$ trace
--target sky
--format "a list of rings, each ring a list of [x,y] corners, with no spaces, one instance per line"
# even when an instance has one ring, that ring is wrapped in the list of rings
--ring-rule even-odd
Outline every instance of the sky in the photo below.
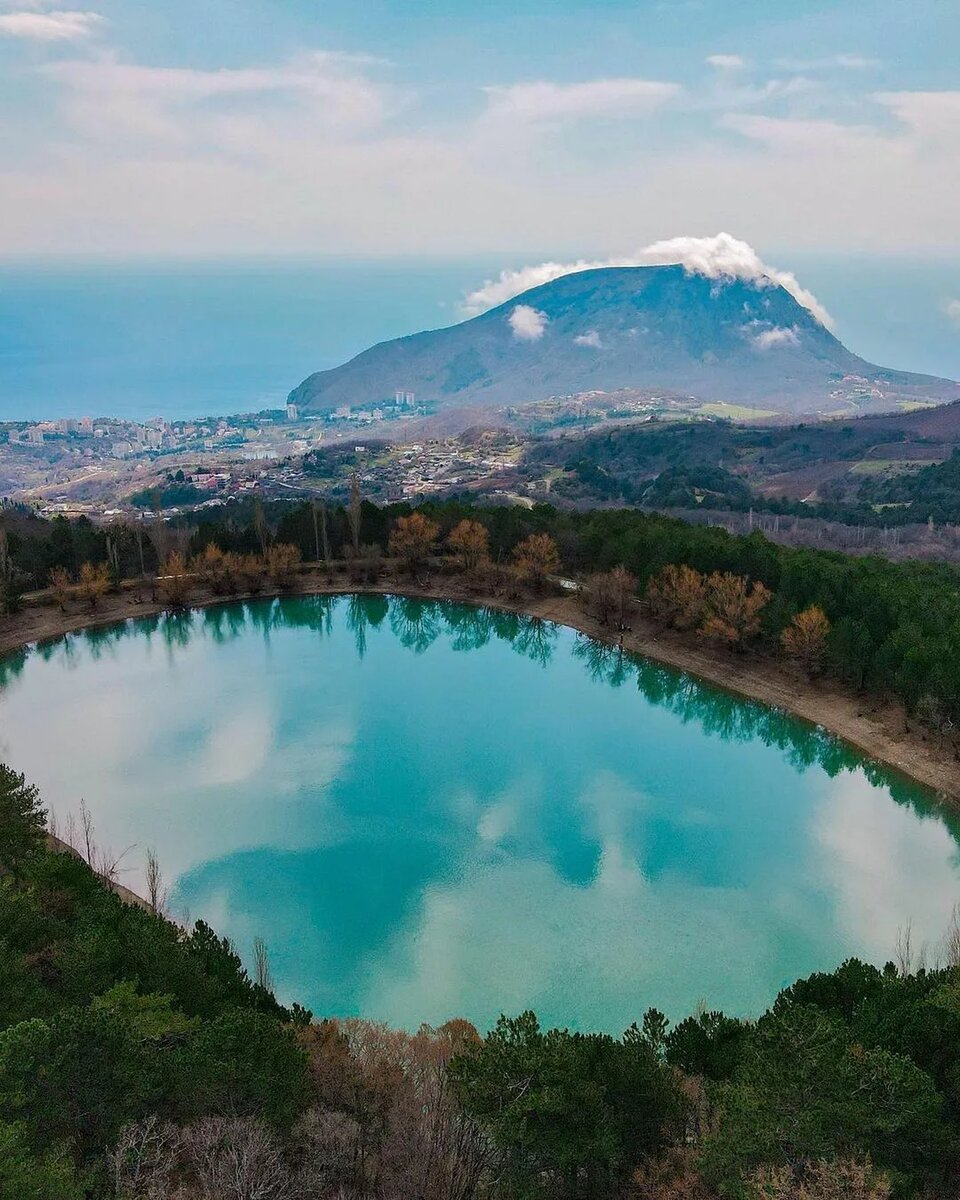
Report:
[[[789,267],[793,256],[853,255],[955,264],[956,284],[936,298],[938,322],[960,334],[960,4],[951,0],[495,0],[81,0],[0,0],[0,256],[502,255],[505,268],[535,264],[542,258],[624,259],[659,239],[728,233],[759,248],[764,260]]]

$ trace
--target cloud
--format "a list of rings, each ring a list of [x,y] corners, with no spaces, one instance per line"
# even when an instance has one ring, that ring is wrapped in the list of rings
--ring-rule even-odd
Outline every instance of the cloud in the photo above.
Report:
[[[705,61],[710,65],[720,70],[736,70],[742,68],[745,64],[744,58],[739,55],[733,54],[714,54],[707,57]]]
[[[924,941],[935,950],[946,928],[956,896],[956,844],[944,823],[933,819],[917,821],[909,806],[897,804],[869,784],[861,771],[840,774],[830,784],[811,816],[810,828],[821,849],[820,873],[835,899],[835,912],[841,934],[868,958],[879,963],[891,958],[899,929],[911,922],[917,949]]]
[[[508,317],[508,322],[516,339],[522,341],[537,341],[542,337],[546,329],[549,319],[546,314],[527,305],[518,305],[513,308]]]
[[[185,175],[229,173],[241,163],[255,163],[300,155],[302,162],[326,154],[333,163],[325,138],[360,140],[384,121],[394,106],[393,94],[368,75],[373,60],[319,50],[300,54],[293,59],[268,66],[210,69],[147,66],[120,62],[104,54],[94,61],[77,59],[47,63],[37,68],[39,74],[60,88],[63,119],[74,134],[101,144],[110,158],[120,160],[125,149],[141,167],[155,155],[170,164],[173,152],[184,155],[179,168]]]
[[[879,59],[854,53],[840,53],[835,55],[821,58],[811,59],[781,58],[777,60],[777,65],[790,70],[823,70],[838,69],[855,71],[873,69],[879,67],[881,63]]]
[[[908,91],[875,93],[872,98],[885,107],[901,122],[915,132],[928,139],[949,141],[951,149],[957,145],[957,130],[960,126],[960,90],[948,91]]]
[[[789,155],[855,152],[876,146],[880,140],[874,130],[864,126],[848,125],[828,120],[805,120],[732,113],[721,118],[718,124],[749,139],[763,144],[772,150]]]
[[[955,324],[960,329],[960,299],[948,299],[944,305],[944,311],[949,320]]]
[[[752,345],[761,350],[799,345],[799,340],[796,330],[792,328],[776,326],[751,335]]]
[[[596,268],[675,264],[682,265],[689,274],[697,274],[713,279],[742,279],[765,285],[775,284],[783,287],[822,324],[829,328],[834,324],[828,312],[812,293],[800,286],[794,275],[765,264],[750,245],[722,232],[712,237],[685,236],[654,242],[633,255],[598,261],[581,260],[568,263],[548,262],[515,270],[504,270],[496,280],[489,281],[466,297],[463,306],[466,314],[474,315],[501,304],[530,289],[569,274]]]
[[[619,117],[640,115],[657,108],[680,92],[679,86],[673,83],[630,78],[610,78],[575,84],[559,84],[545,81],[486,88],[490,106],[488,115],[497,118],[508,118],[526,121],[542,121],[598,117]]]
[[[0,36],[51,42],[76,40],[88,37],[103,20],[102,16],[94,12],[76,11],[55,11],[49,12],[17,11],[0,15]]]
[[[573,339],[576,345],[597,349],[602,349],[602,344],[600,334],[595,330],[591,330],[583,334],[577,336]]]
[[[369,123],[382,117],[384,109],[382,91],[361,72],[373,60],[319,50],[274,66],[203,70],[188,68],[151,67],[109,60],[60,62],[47,65],[42,72],[77,95],[95,97],[97,105],[106,100],[156,104],[192,103],[248,97],[261,106],[271,97],[297,96],[305,102],[323,107],[324,116],[353,123]]]

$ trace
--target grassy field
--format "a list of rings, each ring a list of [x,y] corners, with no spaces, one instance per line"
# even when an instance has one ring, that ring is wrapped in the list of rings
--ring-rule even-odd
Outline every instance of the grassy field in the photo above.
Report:
[[[865,476],[878,476],[900,474],[911,471],[915,471],[930,465],[930,461],[896,459],[863,459],[850,468],[850,474]]]
[[[775,411],[749,407],[721,402],[705,403],[695,410],[698,415],[729,419],[733,421],[746,421],[766,419],[778,415]]]

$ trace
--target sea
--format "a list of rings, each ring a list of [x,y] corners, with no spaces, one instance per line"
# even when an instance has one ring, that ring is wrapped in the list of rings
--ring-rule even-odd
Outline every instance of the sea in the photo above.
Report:
[[[363,259],[94,262],[32,261],[0,262],[0,420],[32,420],[91,415],[141,420],[156,416],[173,419],[256,411],[281,405],[289,391],[311,372],[336,366],[376,342],[459,321],[463,296],[506,267],[523,266],[524,256],[479,258],[367,260]],[[960,298],[960,261],[909,261],[899,258],[778,255],[769,260],[791,267],[836,317],[838,335],[850,349],[884,365],[960,378],[960,322],[950,317],[950,301]]]

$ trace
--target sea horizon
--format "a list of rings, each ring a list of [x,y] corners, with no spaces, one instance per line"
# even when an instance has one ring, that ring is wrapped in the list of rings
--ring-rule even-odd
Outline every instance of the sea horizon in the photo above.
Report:
[[[227,416],[283,406],[289,392],[312,372],[336,366],[378,342],[460,321],[463,296],[505,267],[539,259],[541,254],[452,256],[263,256],[103,258],[21,257],[0,260],[0,421],[35,421],[88,416],[143,421],[158,417],[174,420]],[[835,317],[837,334],[848,348],[879,365],[960,379],[960,334],[943,311],[959,262],[918,258],[793,254],[787,263]]]

